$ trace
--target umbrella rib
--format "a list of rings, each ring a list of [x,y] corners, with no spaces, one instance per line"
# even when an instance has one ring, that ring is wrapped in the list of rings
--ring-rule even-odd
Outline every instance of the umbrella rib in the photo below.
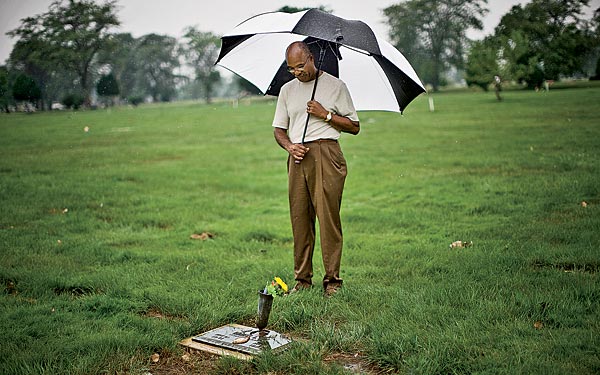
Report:
[[[260,16],[264,16],[264,15],[272,13],[277,13],[274,11],[270,11],[272,12],[266,12],[255,15],[237,24],[235,27],[237,27],[243,24],[252,19],[256,18]]]
[[[370,52],[365,51],[357,48],[342,44],[338,44],[341,46],[351,50],[355,52],[360,53],[367,56],[374,56],[374,54]]]
[[[243,21],[236,25],[234,29],[247,22],[253,19],[258,17],[263,16],[270,14],[274,14],[279,13],[281,12],[273,11],[269,11],[271,12],[266,12],[255,15]],[[306,12],[307,11],[303,12],[306,13]]]

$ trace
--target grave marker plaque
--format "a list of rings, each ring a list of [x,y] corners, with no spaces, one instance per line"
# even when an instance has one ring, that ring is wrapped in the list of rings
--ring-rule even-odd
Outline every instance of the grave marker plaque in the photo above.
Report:
[[[269,350],[275,352],[283,350],[292,340],[285,336],[275,331],[269,330],[260,331],[256,328],[239,325],[229,324],[212,330],[191,338],[192,341],[216,347],[251,355],[259,354],[265,350]],[[248,341],[240,343],[233,343],[237,340],[242,338],[248,338]]]

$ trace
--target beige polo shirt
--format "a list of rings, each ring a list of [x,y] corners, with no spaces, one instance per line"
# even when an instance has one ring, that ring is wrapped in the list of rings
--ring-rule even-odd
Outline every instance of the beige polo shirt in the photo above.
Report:
[[[272,126],[288,130],[288,135],[292,143],[301,143],[307,114],[306,110],[307,104],[311,97],[314,84],[314,80],[309,82],[302,82],[297,79],[294,79],[282,86],[279,96]],[[318,80],[315,98],[325,109],[335,114],[346,117],[354,121],[359,121],[352,99],[344,82],[324,71]],[[305,143],[319,139],[339,139],[340,132],[322,119],[310,116]]]

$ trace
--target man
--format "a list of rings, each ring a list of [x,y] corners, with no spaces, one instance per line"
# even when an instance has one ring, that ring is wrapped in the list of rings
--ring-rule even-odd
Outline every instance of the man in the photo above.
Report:
[[[356,135],[360,130],[358,117],[346,86],[342,81],[327,73],[317,70],[313,56],[305,42],[294,42],[286,49],[286,60],[289,72],[296,78],[284,85],[281,89],[273,122],[274,134],[277,143],[289,153],[288,162],[288,182],[290,211],[294,243],[294,270],[296,282],[293,292],[311,287],[313,274],[312,259],[315,242],[315,217],[319,220],[320,236],[325,275],[322,281],[326,296],[332,295],[342,286],[342,280],[339,275],[342,250],[342,230],[340,216],[340,210],[343,188],[347,172],[346,163],[338,142],[341,131]],[[304,145],[302,141],[307,113],[311,116],[306,132]],[[310,100],[317,74],[319,75],[315,99]]]

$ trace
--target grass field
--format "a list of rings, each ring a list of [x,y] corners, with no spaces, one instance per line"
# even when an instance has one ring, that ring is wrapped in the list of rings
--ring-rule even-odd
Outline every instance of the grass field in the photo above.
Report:
[[[276,356],[268,353],[249,362],[204,356],[182,358],[179,340],[228,323],[253,325],[258,291],[275,275],[293,284],[291,231],[288,217],[285,154],[274,142],[270,123],[274,110],[273,102],[242,103],[237,109],[227,105],[172,104],[98,111],[0,115],[0,287],[0,374],[172,374],[195,373],[236,374],[345,374],[352,365],[364,373],[435,374],[600,374],[600,88],[536,92],[504,92],[505,100],[498,103],[491,93],[452,93],[433,95],[436,112],[429,112],[427,96],[419,97],[403,115],[371,112],[360,113],[362,130],[358,137],[344,135],[341,142],[349,167],[342,211],[345,239],[342,273],[344,290],[327,300],[319,289],[275,300],[269,327],[297,339],[290,349]],[[323,276],[318,248],[315,255],[315,282]],[[472,247],[449,249],[454,240],[474,241]],[[212,233],[212,239],[192,240],[190,234]],[[152,353],[161,354],[157,364],[150,360]]]

